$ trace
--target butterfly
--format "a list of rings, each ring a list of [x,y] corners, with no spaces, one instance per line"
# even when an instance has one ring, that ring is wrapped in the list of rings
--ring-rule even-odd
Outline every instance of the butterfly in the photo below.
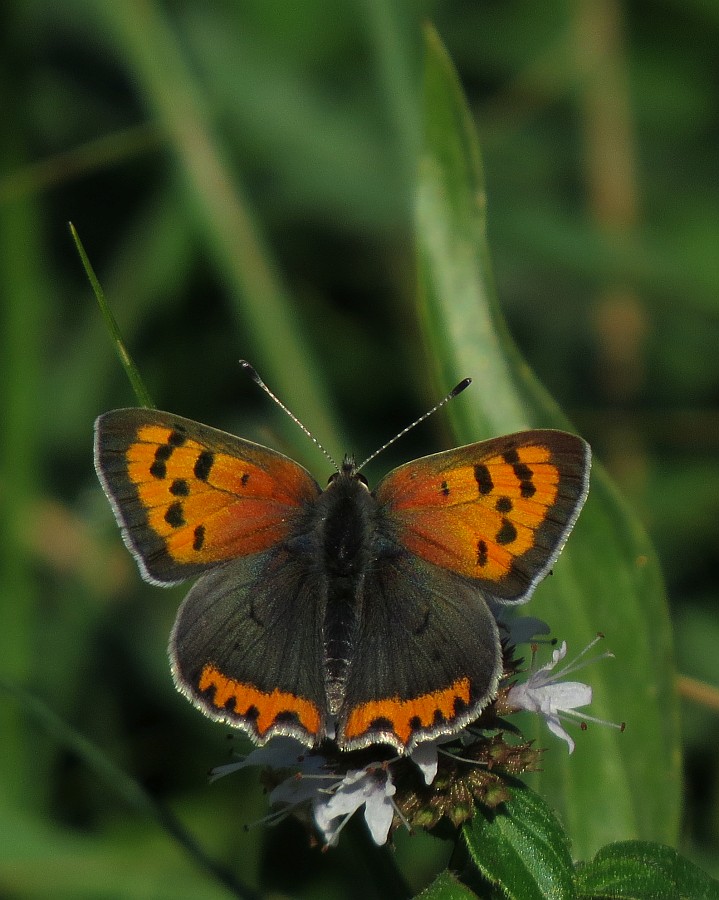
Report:
[[[164,587],[197,577],[178,612],[168,647],[175,686],[208,717],[241,729],[260,745],[279,735],[291,736],[311,748],[330,736],[344,752],[384,743],[403,755],[420,743],[456,733],[475,719],[495,695],[502,672],[502,651],[497,623],[490,605],[523,603],[554,564],[589,491],[590,448],[580,437],[554,430],[525,431],[426,456],[393,469],[372,492],[351,457],[347,457],[323,490],[307,470],[280,452],[167,412],[132,407],[106,412],[95,424],[95,466],[127,545],[147,582]]]

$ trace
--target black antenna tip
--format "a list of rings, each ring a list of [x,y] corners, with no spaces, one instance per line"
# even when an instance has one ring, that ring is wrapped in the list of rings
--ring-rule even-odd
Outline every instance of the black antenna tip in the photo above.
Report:
[[[261,380],[256,370],[248,361],[244,360],[239,360],[240,365],[252,380],[259,384]]]
[[[472,379],[468,377],[464,379],[458,384],[453,388],[449,395],[450,399],[451,398],[455,397],[466,389],[471,383]]]

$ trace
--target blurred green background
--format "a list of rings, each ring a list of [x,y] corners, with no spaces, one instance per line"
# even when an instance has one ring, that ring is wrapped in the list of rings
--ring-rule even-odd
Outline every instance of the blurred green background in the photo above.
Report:
[[[610,471],[656,542],[672,604],[682,699],[685,787],[683,850],[719,877],[719,718],[716,692],[697,698],[698,682],[719,686],[716,570],[719,562],[719,89],[719,2],[393,2],[141,2],[27,0],[5,5],[0,17],[0,370],[0,676],[25,686],[177,814],[207,850],[250,882],[308,896],[361,896],[374,859],[349,840],[330,854],[308,854],[299,825],[242,831],[267,810],[255,772],[207,787],[204,773],[231,753],[224,730],[203,719],[172,689],[164,647],[183,589],[164,593],[143,584],[120,538],[91,466],[92,423],[98,412],[134,403],[68,234],[68,219],[77,227],[156,405],[287,450],[324,480],[327,464],[241,373],[236,360],[246,356],[336,457],[350,449],[363,458],[438,398],[416,320],[416,267],[411,220],[415,155],[420,131],[421,23],[433,20],[457,66],[480,130],[487,186],[489,236],[500,302],[523,354]],[[0,893],[9,897],[221,897],[227,893],[187,859],[155,823],[132,808],[6,692],[0,695]],[[390,451],[372,476],[401,460],[450,445],[440,416]],[[418,850],[400,846],[418,889],[441,862],[443,849],[417,838]]]

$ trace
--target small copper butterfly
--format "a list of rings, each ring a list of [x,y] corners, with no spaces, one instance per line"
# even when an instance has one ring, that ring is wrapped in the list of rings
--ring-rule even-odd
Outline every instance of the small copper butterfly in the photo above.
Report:
[[[177,613],[169,648],[175,684],[208,717],[242,729],[259,745],[278,735],[290,735],[311,748],[330,735],[343,751],[384,743],[405,754],[424,741],[456,732],[476,718],[495,693],[503,667],[499,631],[488,603],[524,603],[556,560],[586,498],[591,449],[580,437],[554,430],[531,430],[476,443],[421,458],[394,469],[372,490],[349,456],[323,489],[302,466],[276,451],[167,412],[135,407],[101,414],[95,424],[95,465],[128,547],[147,582],[166,586],[199,576]]]

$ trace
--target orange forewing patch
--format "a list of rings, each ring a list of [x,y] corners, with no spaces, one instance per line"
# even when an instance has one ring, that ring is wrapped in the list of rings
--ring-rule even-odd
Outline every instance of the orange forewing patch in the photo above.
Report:
[[[465,708],[470,702],[470,683],[468,678],[460,678],[447,688],[428,693],[409,700],[391,698],[364,703],[351,710],[343,731],[343,738],[349,742],[362,739],[363,735],[373,730],[377,721],[382,720],[389,722],[397,738],[402,744],[407,745],[414,734],[419,730],[432,728],[437,722],[437,712],[445,722],[452,720],[456,715],[455,703],[459,699]]]
[[[259,737],[263,738],[283,714],[295,714],[299,723],[310,736],[318,736],[322,719],[315,703],[290,693],[276,689],[270,692],[264,692],[248,684],[242,683],[226,676],[213,665],[207,664],[203,668],[198,685],[199,691],[204,692],[214,688],[214,693],[211,703],[217,709],[219,714],[227,710],[227,704],[231,701],[235,702],[231,710],[239,718],[246,717]]]
[[[423,460],[401,467],[392,476],[390,501],[393,514],[402,524],[401,541],[410,551],[435,564],[470,577],[498,581],[508,576],[514,559],[530,551],[535,546],[535,536],[557,499],[561,473],[552,460],[551,449],[540,444],[516,447],[514,463],[507,462],[502,454],[485,457],[478,461],[467,454],[458,454],[457,466],[438,469],[431,465],[423,467]],[[525,466],[532,476],[523,481],[517,474],[517,467]],[[479,465],[484,473],[484,484],[476,469]],[[482,565],[477,565],[481,553]]]
[[[289,460],[274,454],[263,467],[250,460],[211,449],[189,437],[179,446],[172,446],[173,430],[165,426],[152,424],[139,427],[136,439],[127,449],[126,459],[128,475],[146,512],[148,524],[163,541],[170,556],[178,563],[213,562],[262,551],[283,539],[288,533],[291,519],[290,510],[299,508],[303,501],[315,499],[308,482],[297,476],[302,470]]]

